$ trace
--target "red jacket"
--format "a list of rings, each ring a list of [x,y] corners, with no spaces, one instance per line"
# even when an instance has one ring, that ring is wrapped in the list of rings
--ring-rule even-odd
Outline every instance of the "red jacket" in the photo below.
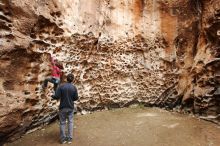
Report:
[[[57,66],[56,65],[53,59],[54,58],[51,58],[52,66],[52,75],[51,73],[52,77],[59,78],[61,77],[61,69]]]

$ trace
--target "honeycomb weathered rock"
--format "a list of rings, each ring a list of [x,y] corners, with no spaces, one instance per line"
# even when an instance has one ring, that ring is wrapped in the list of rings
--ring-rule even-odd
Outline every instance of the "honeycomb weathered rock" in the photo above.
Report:
[[[220,61],[219,57],[220,21],[220,0],[174,0],[170,1],[164,0],[105,0],[101,1],[95,0],[81,0],[77,1],[67,0],[60,1],[56,0],[49,1],[43,0],[39,1],[35,0],[0,0],[0,92],[1,96],[0,111],[0,141],[16,138],[27,131],[49,122],[56,117],[57,101],[51,101],[50,94],[51,87],[44,95],[38,91],[43,80],[50,75],[49,54],[55,57],[64,64],[64,74],[72,72],[75,76],[75,83],[79,91],[80,99],[77,103],[78,111],[87,111],[128,106],[135,103],[141,103],[151,106],[158,106],[172,109],[176,107],[181,110],[192,112],[206,118],[219,122],[219,96],[220,92],[219,83],[219,67]]]

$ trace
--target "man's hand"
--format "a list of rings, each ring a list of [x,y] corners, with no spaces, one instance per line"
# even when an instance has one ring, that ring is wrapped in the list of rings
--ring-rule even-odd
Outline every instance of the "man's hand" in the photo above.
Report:
[[[50,96],[52,97],[51,100],[57,100],[55,95]]]

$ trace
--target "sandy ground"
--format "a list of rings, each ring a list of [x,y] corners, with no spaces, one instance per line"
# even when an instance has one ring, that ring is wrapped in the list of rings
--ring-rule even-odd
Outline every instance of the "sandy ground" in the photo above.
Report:
[[[171,113],[160,109],[154,108],[134,108],[117,109],[110,111],[94,112],[96,113],[80,116],[82,115],[75,116],[74,140],[72,144],[63,144],[63,145],[86,146],[220,146],[220,127],[214,124],[185,115],[181,115],[176,113]],[[40,130],[36,131],[30,134],[26,135],[22,138],[12,143],[9,143],[4,146],[55,146],[62,145],[59,142],[59,126],[58,121]]]

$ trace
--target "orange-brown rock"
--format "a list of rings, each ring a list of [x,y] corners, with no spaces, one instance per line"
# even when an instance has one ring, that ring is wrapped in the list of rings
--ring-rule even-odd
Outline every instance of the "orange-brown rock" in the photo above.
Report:
[[[157,106],[190,112],[219,123],[219,96],[220,92],[219,83],[219,67],[220,61],[219,57],[220,21],[220,0],[214,0],[140,0],[88,0],[81,0],[77,1],[67,0],[60,1],[56,0],[47,1],[27,0],[0,0],[0,92],[1,96],[0,111],[0,141],[13,140],[26,132],[48,123],[56,117],[57,102],[51,100],[51,85],[44,95],[39,90],[44,79],[50,75],[50,68],[49,53],[64,64],[64,74],[72,72],[75,76],[75,83],[79,91],[80,99],[77,103],[78,112],[124,107],[137,103],[141,103],[147,106]]]

